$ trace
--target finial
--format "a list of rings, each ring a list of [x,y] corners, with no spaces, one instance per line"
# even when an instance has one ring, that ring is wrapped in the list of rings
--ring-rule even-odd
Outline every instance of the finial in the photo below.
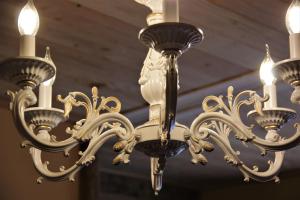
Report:
[[[273,60],[271,56],[270,49],[269,45],[266,43],[265,46],[266,51],[265,49],[266,53],[265,54],[264,62],[271,62],[269,61],[273,62]]]
[[[266,52],[266,57],[271,57],[270,53],[270,49],[268,44],[265,44]]]
[[[97,87],[95,86],[93,87],[92,88],[92,94],[93,104],[93,108],[96,109],[99,97],[99,92]]]
[[[51,53],[50,48],[48,45],[46,48],[45,59],[49,61],[53,62],[51,57]]]
[[[92,97],[96,99],[99,97],[98,94],[98,89],[95,85],[93,88],[92,86]]]

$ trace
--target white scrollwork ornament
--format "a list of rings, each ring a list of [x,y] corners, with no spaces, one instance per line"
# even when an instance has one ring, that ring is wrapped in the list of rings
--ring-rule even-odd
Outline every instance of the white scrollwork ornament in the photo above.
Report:
[[[129,156],[133,149],[136,143],[136,139],[134,127],[128,119],[119,113],[121,106],[119,100],[114,97],[98,97],[98,92],[97,88],[92,88],[93,98],[92,102],[85,94],[78,92],[72,92],[65,98],[59,96],[59,100],[65,104],[65,117],[69,116],[73,106],[83,106],[86,110],[86,118],[77,122],[73,128],[67,128],[67,133],[72,135],[63,141],[56,141],[50,133],[51,128],[43,126],[37,128],[37,124],[44,122],[40,120],[27,122],[24,116],[26,109],[36,103],[36,97],[31,89],[27,89],[21,90],[15,93],[9,92],[12,99],[11,103],[11,107],[14,119],[19,131],[27,140],[24,144],[31,146],[30,151],[35,167],[41,176],[36,182],[41,183],[42,179],[55,180],[61,180],[68,179],[73,182],[75,175],[81,168],[90,164],[95,160],[95,155],[105,142],[115,136],[120,139],[114,146],[114,150],[119,154],[113,161],[114,164],[125,163],[129,163]],[[49,162],[42,162],[42,152],[47,151],[55,153],[63,151],[68,156],[70,150],[82,142],[88,142],[87,148],[83,151],[78,153],[80,157],[75,164],[67,169],[62,166],[58,172],[54,172],[48,169]],[[51,121],[51,115],[45,115],[49,117],[48,121]],[[48,112],[52,112],[51,108]],[[99,98],[101,101],[97,102]]]
[[[300,132],[298,129],[295,135],[287,139],[279,137],[275,130],[271,131],[273,136],[275,135],[278,137],[270,137],[270,130],[267,134],[266,139],[263,139],[254,134],[252,131],[253,126],[248,126],[243,123],[240,116],[240,108],[243,106],[248,106],[253,105],[257,113],[264,114],[262,110],[262,103],[268,99],[266,98],[261,98],[253,91],[246,91],[239,93],[235,98],[233,95],[233,87],[229,87],[227,97],[228,101],[227,105],[223,100],[223,96],[209,96],[204,99],[203,106],[204,113],[200,114],[193,122],[190,130],[192,134],[188,137],[188,141],[191,154],[193,158],[193,163],[206,163],[207,161],[205,157],[203,157],[202,152],[207,149],[208,144],[208,150],[211,149],[209,144],[204,143],[205,140],[210,138],[224,151],[225,155],[224,159],[230,164],[237,167],[244,174],[245,180],[249,182],[250,178],[261,182],[272,180],[279,181],[278,175],[284,159],[284,151],[279,151],[275,152],[275,157],[274,161],[268,161],[269,167],[266,171],[260,172],[256,165],[252,169],[246,166],[239,158],[239,152],[233,149],[229,140],[229,134],[234,133],[235,137],[243,142],[249,142],[254,144],[262,151],[262,155],[265,155],[268,150],[274,151],[287,149],[296,144],[299,143],[299,136]]]

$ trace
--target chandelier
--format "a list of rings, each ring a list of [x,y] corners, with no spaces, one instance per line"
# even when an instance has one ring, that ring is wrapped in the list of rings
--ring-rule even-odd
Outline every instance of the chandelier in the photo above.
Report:
[[[25,147],[29,146],[34,165],[40,176],[36,182],[41,183],[43,179],[54,181],[63,180],[74,181],[75,174],[82,168],[92,163],[95,159],[95,155],[105,142],[114,137],[118,138],[112,149],[118,153],[112,164],[128,163],[130,154],[135,149],[144,153],[150,158],[151,170],[151,178],[153,190],[157,193],[162,189],[162,178],[168,158],[175,156],[188,149],[192,157],[192,163],[205,165],[208,161],[202,152],[212,152],[215,146],[209,142],[209,138],[223,150],[225,160],[230,164],[238,168],[244,176],[244,181],[254,180],[263,182],[272,180],[279,182],[278,174],[284,159],[285,150],[292,148],[300,143],[300,126],[295,124],[296,131],[294,135],[285,139],[278,134],[281,129],[289,120],[296,118],[296,112],[291,109],[279,107],[277,103],[276,88],[276,82],[282,80],[292,86],[294,90],[291,96],[291,102],[296,104],[300,103],[300,0],[294,0],[287,11],[286,18],[286,23],[290,36],[290,59],[284,60],[277,63],[273,62],[268,45],[266,45],[266,54],[260,68],[260,77],[263,83],[264,96],[259,96],[256,91],[249,90],[243,91],[235,95],[233,87],[228,87],[226,99],[222,96],[208,96],[202,101],[203,112],[194,120],[190,128],[176,122],[177,92],[179,88],[177,59],[195,45],[201,42],[204,38],[203,33],[200,29],[192,25],[179,22],[179,11],[178,0],[134,0],[150,8],[152,12],[147,18],[148,26],[140,31],[139,39],[149,50],[144,63],[139,81],[142,96],[149,105],[149,120],[143,124],[135,128],[125,115],[120,114],[122,104],[116,97],[100,97],[97,86],[91,89],[92,98],[80,92],[71,92],[65,97],[58,95],[56,99],[64,105],[64,110],[52,107],[52,88],[56,75],[56,67],[51,57],[49,48],[47,46],[45,57],[37,57],[35,53],[35,39],[39,26],[39,16],[33,0],[29,0],[19,14],[18,27],[21,35],[19,56],[7,59],[0,63],[0,78],[18,85],[20,89],[16,91],[7,91],[11,98],[10,107],[15,124],[19,132],[26,140],[21,144]],[[269,167],[265,170],[260,170],[256,167],[248,167],[239,157],[239,152],[233,148],[229,137],[232,133],[241,142],[254,144],[264,156],[267,152],[275,153],[274,160],[268,162]],[[61,167],[59,171],[51,171],[48,167],[49,162],[42,162],[42,152],[64,152],[67,157],[70,151],[82,143],[88,144],[85,150],[79,152],[80,158],[69,168]],[[78,121],[72,126],[66,129],[67,139],[58,141],[51,131],[61,123],[68,121],[71,110],[76,107],[83,107],[85,111],[85,118]],[[246,117],[251,118],[265,131],[265,138],[261,138],[254,133],[253,126],[245,125],[240,114],[241,107],[247,107],[251,110]],[[38,95],[35,94],[34,88],[38,88]]]

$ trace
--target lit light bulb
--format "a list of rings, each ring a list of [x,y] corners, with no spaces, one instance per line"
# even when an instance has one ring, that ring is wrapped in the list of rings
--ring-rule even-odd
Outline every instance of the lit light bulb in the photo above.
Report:
[[[37,34],[39,27],[39,16],[36,8],[34,5],[33,0],[29,0],[27,4],[23,7],[19,15],[18,20],[18,25],[19,31],[21,35],[29,35],[34,36]]]
[[[271,57],[269,49],[269,47],[266,43],[266,55],[264,59],[261,64],[260,69],[260,78],[264,84],[268,85],[272,85],[276,79],[274,75],[272,70],[273,68],[274,62]]]
[[[294,0],[290,6],[287,12],[286,17],[286,25],[288,30],[290,34],[300,33],[300,1],[298,0]]]

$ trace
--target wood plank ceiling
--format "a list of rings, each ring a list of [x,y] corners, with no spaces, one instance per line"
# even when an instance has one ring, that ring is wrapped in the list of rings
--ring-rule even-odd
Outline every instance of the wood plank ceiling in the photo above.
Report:
[[[100,86],[101,95],[108,96],[117,96],[123,103],[122,111],[130,117],[136,125],[142,123],[147,119],[147,106],[141,96],[137,82],[147,50],[137,39],[137,35],[140,29],[145,26],[145,18],[150,11],[132,0],[34,0],[40,15],[41,26],[37,37],[38,55],[42,56],[46,46],[51,46],[52,56],[57,66],[58,72],[53,95],[65,95],[71,91],[82,91],[89,94],[91,85]],[[255,89],[261,86],[256,72],[264,55],[264,44],[269,42],[274,60],[279,60],[288,57],[288,34],[285,27],[285,13],[291,1],[287,0],[180,0],[181,21],[193,24],[202,28],[205,34],[205,39],[202,44],[191,50],[180,58],[180,85],[181,85],[178,109],[180,122],[189,124],[195,116],[200,113],[201,100],[206,95],[223,93],[229,84],[234,84],[239,90],[246,89]],[[0,7],[1,16],[0,23],[0,59],[16,56],[18,52],[18,34],[16,22],[18,13],[26,1],[14,0],[0,0]],[[207,178],[222,175],[236,175],[223,163],[220,151],[216,151],[209,159],[212,163],[209,168],[198,170],[193,167],[178,167],[178,160],[172,161],[170,165],[177,167],[169,172],[170,177],[180,171],[192,179],[203,176]],[[4,93],[10,85],[4,82],[0,82],[1,99],[7,101]],[[131,166],[128,171],[145,171],[144,164]],[[186,162],[190,158],[186,155],[179,157]],[[253,154],[251,158],[256,159],[257,154]],[[108,169],[108,161],[103,168]],[[107,161],[108,157],[98,159]],[[196,172],[200,172],[198,176],[194,176]],[[285,86],[280,90],[286,90]],[[290,158],[292,162],[296,158]]]
[[[137,33],[145,24],[145,17],[149,11],[132,0],[82,0],[62,1],[56,0],[46,1],[36,0],[41,19],[41,26],[38,35],[38,49],[39,55],[43,55],[43,50],[48,44],[52,49],[53,58],[58,67],[58,76],[54,94],[77,90],[88,92],[92,84],[99,85],[103,95],[116,95],[122,100],[124,112],[134,110],[144,105],[144,101],[139,94],[139,89],[137,82],[144,57],[147,49],[140,44],[137,39]],[[224,1],[208,1],[190,0],[181,2],[181,21],[194,24],[204,30],[206,37],[203,43],[185,55],[180,60],[180,65],[181,94],[192,92],[200,88],[256,70],[263,55],[265,41],[270,43],[273,55],[278,58],[283,58],[288,55],[287,34],[284,27],[284,14],[289,2],[267,0],[263,1],[235,1],[231,3]],[[18,33],[16,25],[17,14],[23,2],[15,0],[0,1],[2,15],[1,26],[1,58],[17,55],[18,43]],[[242,9],[255,11],[243,12]]]

